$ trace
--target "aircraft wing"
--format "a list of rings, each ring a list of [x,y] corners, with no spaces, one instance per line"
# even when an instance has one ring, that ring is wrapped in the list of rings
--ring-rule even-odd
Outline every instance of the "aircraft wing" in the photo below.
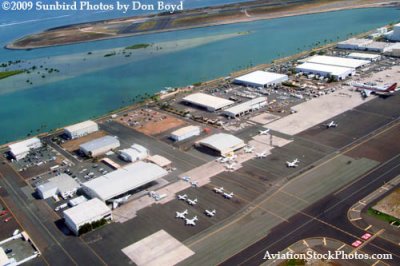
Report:
[[[365,90],[364,88],[363,92],[365,96],[366,97],[370,96],[372,91],[370,90]]]

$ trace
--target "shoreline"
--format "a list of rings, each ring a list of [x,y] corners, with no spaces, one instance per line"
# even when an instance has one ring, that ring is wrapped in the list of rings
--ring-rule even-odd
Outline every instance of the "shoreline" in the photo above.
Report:
[[[77,44],[100,41],[116,39],[117,38],[125,38],[143,35],[154,34],[166,32],[179,31],[191,29],[203,28],[251,22],[263,20],[268,20],[298,16],[302,16],[323,13],[327,13],[347,10],[369,8],[380,8],[400,6],[400,1],[395,2],[393,1],[382,1],[377,3],[369,3],[336,7],[328,8],[322,8],[319,10],[301,10],[274,12],[260,16],[240,18],[226,21],[223,20],[219,22],[207,23],[196,25],[184,26],[180,27],[146,31],[134,33],[123,34],[119,34],[112,36],[100,37],[95,39],[71,41],[59,44],[37,45],[29,45],[23,46],[15,45],[15,43],[24,38],[28,38],[34,36],[35,34],[28,35],[12,42],[4,46],[5,49],[14,50],[30,50],[53,47]],[[89,22],[81,24],[72,24],[54,28],[56,30],[60,30],[73,27],[77,25],[83,25],[99,23],[99,21]],[[113,19],[111,20],[103,20],[103,22],[114,23],[120,19]],[[47,32],[54,29],[48,29],[37,34],[49,33]],[[139,18],[140,16],[123,19],[126,20],[131,20],[135,18]],[[155,15],[150,15],[146,17],[151,17]]]
[[[329,43],[322,46],[307,50],[301,51],[295,54],[280,58],[276,59],[269,63],[265,63],[254,66],[250,68],[243,69],[229,73],[231,77],[235,77],[249,73],[253,71],[260,70],[268,67],[277,63],[281,63],[295,59],[303,56],[308,54],[313,51],[318,51],[326,49],[334,46],[339,42],[335,41],[336,42]],[[93,118],[91,119],[97,122],[107,119],[112,115],[121,113],[136,109],[150,104],[155,102],[151,98],[154,96],[159,95],[160,91],[158,91],[150,95],[148,99],[115,109],[110,111],[106,113]],[[225,77],[219,77],[214,79],[203,81],[200,86],[195,86],[189,90],[187,89],[189,85],[182,87],[177,88],[177,91],[170,95],[166,95],[161,101],[163,101],[177,94],[187,91],[192,92],[199,91],[207,87],[212,86],[219,85],[217,84],[225,81]],[[8,143],[0,144],[0,149],[4,149],[8,147],[8,145],[30,138],[35,137],[46,137],[50,135],[62,132],[65,126],[69,126],[67,125],[60,128],[56,128],[34,135],[28,137],[26,136],[22,138],[16,139]],[[354,36],[356,38],[358,38],[369,35],[374,30],[370,30]]]

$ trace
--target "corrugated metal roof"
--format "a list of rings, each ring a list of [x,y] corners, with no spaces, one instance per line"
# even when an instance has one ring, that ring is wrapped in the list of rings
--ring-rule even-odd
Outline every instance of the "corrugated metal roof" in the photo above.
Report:
[[[332,74],[332,75],[336,75],[340,76],[349,71],[354,71],[354,69],[353,68],[341,67],[337,66],[320,64],[312,63],[306,62],[308,63],[304,63],[296,67],[297,69],[301,71],[304,70],[319,71]]]
[[[339,57],[331,56],[323,56],[317,55],[309,58],[305,60],[306,62],[311,63],[321,64],[328,65],[343,67],[352,68],[357,68],[370,63],[371,62],[367,60],[363,60],[348,58]]]
[[[191,126],[187,126],[179,129],[172,132],[171,135],[178,136],[180,136],[185,135],[191,132],[199,132],[201,127],[197,126],[189,125]]]
[[[82,184],[84,188],[86,188],[97,194],[101,199],[105,201],[112,198],[131,190],[132,190],[148,183],[168,174],[168,172],[159,166],[152,163],[147,163],[140,161],[139,162],[133,163],[107,174],[91,180]]]
[[[235,102],[226,99],[206,94],[202,93],[195,93],[190,95],[182,99],[185,101],[194,104],[206,107],[212,108],[216,110],[220,109],[226,106],[228,106],[234,103]]]
[[[235,115],[244,112],[246,112],[252,109],[254,106],[267,101],[267,97],[257,97],[259,98],[252,99],[243,103],[237,105],[232,107],[225,110],[224,113],[231,113]]]
[[[85,223],[100,216],[102,216],[110,212],[110,210],[105,203],[100,200],[96,198],[92,198],[94,199],[89,200],[69,209],[68,209],[63,212],[64,216],[68,216],[76,225],[80,225]]]
[[[30,146],[35,146],[35,145],[40,143],[41,146],[41,142],[39,138],[35,137],[33,138],[27,139],[13,144],[9,145],[9,148],[12,153],[17,155],[18,154],[26,152],[30,150]]]
[[[271,72],[267,72],[259,70],[260,71],[255,71],[245,75],[235,78],[234,81],[237,82],[247,83],[258,84],[261,86],[268,85],[266,84],[274,83],[288,77],[287,75],[276,73]]]
[[[100,138],[92,140],[88,142],[84,143],[80,145],[81,148],[86,150],[87,151],[91,151],[95,150],[104,146],[107,146],[113,144],[117,142],[119,143],[119,141],[116,137],[110,136],[105,136]]]
[[[68,131],[73,132],[90,127],[95,126],[97,127],[97,123],[91,120],[88,120],[86,121],[69,126],[65,127],[64,129]]]
[[[221,152],[222,153],[232,148],[239,148],[245,146],[244,141],[239,138],[233,135],[224,133],[218,133],[204,139],[200,141],[200,144],[205,145]]]

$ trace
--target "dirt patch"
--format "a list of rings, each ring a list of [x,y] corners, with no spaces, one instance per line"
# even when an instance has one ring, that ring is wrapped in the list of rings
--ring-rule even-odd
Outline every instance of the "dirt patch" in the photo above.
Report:
[[[61,145],[64,149],[70,152],[72,152],[79,149],[79,146],[84,143],[104,136],[107,135],[106,132],[102,131],[98,131],[96,132],[95,132],[79,138],[77,139],[71,140],[66,142]]]
[[[373,208],[374,209],[378,211],[389,215],[394,217],[398,219],[400,219],[400,188],[397,188],[397,189],[378,202]]]
[[[142,109],[130,112],[122,117],[118,118],[117,121],[147,135],[151,135],[152,136],[160,134],[172,129],[182,126],[186,125],[186,123],[180,119],[173,117],[169,115],[152,110],[148,109]]]

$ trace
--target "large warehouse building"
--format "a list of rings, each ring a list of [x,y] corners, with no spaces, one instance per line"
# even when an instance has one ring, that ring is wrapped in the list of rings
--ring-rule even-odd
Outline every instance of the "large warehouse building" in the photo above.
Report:
[[[348,58],[359,59],[363,60],[376,61],[380,59],[382,57],[378,54],[362,53],[358,53],[354,52],[356,53],[351,53],[348,55],[347,56]]]
[[[39,138],[34,137],[20,142],[9,145],[9,150],[10,154],[14,159],[19,160],[25,158],[31,150],[36,149],[42,147],[42,144]]]
[[[223,108],[231,105],[235,103],[233,101],[218,97],[202,93],[194,93],[182,99],[183,102],[203,108],[209,111],[216,111]]]
[[[350,68],[354,68],[355,69],[368,64],[371,62],[368,60],[363,60],[348,58],[339,57],[331,56],[324,56],[316,55],[318,56],[313,56],[308,58],[302,61],[304,61],[310,63],[328,65],[342,67]]]
[[[38,186],[37,186],[36,190],[38,194],[42,199],[46,199],[54,196],[58,196],[58,195],[65,199],[66,198],[71,195],[75,194],[78,189],[80,186],[72,177],[68,175],[63,173],[63,174],[51,178],[45,183]]]
[[[73,139],[81,137],[97,131],[99,130],[98,124],[93,121],[89,120],[80,123],[69,126],[64,128],[64,132],[66,136],[70,139]]]
[[[180,141],[196,136],[200,135],[201,131],[199,126],[195,126],[192,125],[188,126],[187,126],[174,131],[171,133],[170,138],[175,141]]]
[[[355,69],[351,68],[335,66],[321,64],[309,63],[307,62],[297,66],[296,69],[297,72],[301,72],[307,74],[312,74],[319,75],[324,77],[328,77],[331,76],[336,79],[339,80],[343,80],[350,76],[354,75],[355,73]]]
[[[122,195],[136,189],[160,178],[168,174],[168,172],[162,168],[152,163],[147,163],[141,161],[133,163],[107,174],[91,180],[82,184],[82,187],[86,194],[92,198],[98,198],[104,202]]]
[[[355,38],[353,38],[337,43],[337,48],[341,49],[356,50],[360,50],[365,49],[362,47],[365,47],[373,42],[373,40],[369,39],[362,39],[364,38],[359,39]]]
[[[91,157],[95,157],[106,153],[111,150],[119,147],[120,145],[118,138],[111,136],[105,136],[100,138],[89,141],[80,145],[80,151],[84,153],[86,156]]]
[[[267,98],[265,97],[259,97],[254,99],[253,99],[237,105],[224,110],[223,114],[229,117],[235,118],[241,116],[245,114],[261,108],[267,105]]]
[[[388,34],[387,37],[389,40],[394,41],[400,41],[400,23],[397,24],[393,26],[393,31]]]
[[[274,86],[288,80],[288,76],[286,75],[270,72],[260,71],[256,71],[251,73],[238,77],[234,79],[234,83],[247,86],[254,87],[263,87]]]
[[[112,215],[111,210],[105,203],[98,199],[94,198],[85,202],[83,202],[71,208],[64,211],[63,214],[65,222],[68,227],[75,235],[79,235],[79,230],[83,225],[92,223],[104,219],[108,221],[112,219]]]
[[[244,147],[245,145],[244,141],[237,137],[230,134],[223,133],[219,133],[208,137],[200,141],[199,144],[210,149],[211,149],[221,155],[226,155]]]

